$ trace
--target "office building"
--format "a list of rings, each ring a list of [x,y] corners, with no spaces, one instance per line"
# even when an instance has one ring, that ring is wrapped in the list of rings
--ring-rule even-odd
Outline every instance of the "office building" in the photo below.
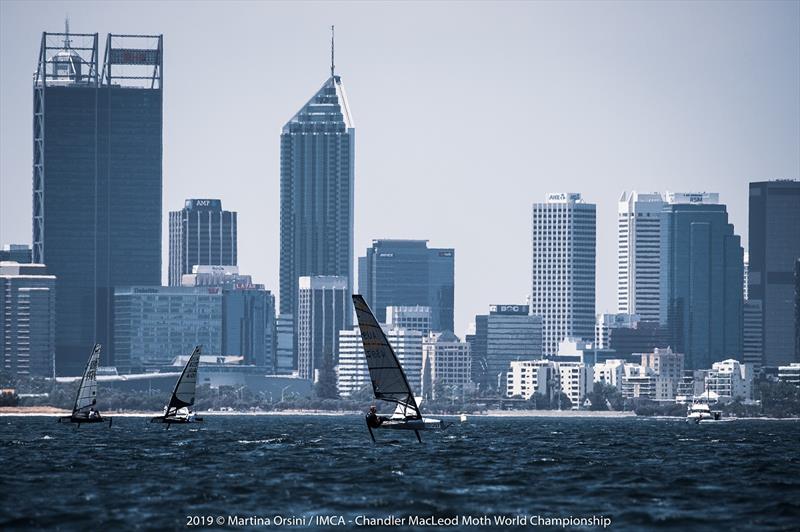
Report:
[[[506,385],[506,378],[512,361],[534,360],[542,357],[542,317],[529,315],[529,305],[490,305],[488,315],[476,317],[476,334],[470,337],[471,350],[473,359],[472,366],[473,381],[483,390],[491,389],[502,393]]]
[[[426,337],[431,330],[431,321],[432,315],[430,307],[422,306],[393,306],[391,305],[386,307],[386,324],[391,328],[399,328],[418,331],[422,333]]]
[[[32,249],[30,246],[23,244],[9,244],[0,249],[0,262],[6,261],[7,262],[16,262],[20,264],[27,264],[32,262]]]
[[[460,341],[458,337],[448,330],[440,333],[434,332],[423,338],[422,388],[422,395],[428,399],[444,399],[458,397],[462,397],[465,392],[471,390],[471,363],[470,346],[465,342]]]
[[[453,330],[454,292],[454,250],[450,248],[427,248],[427,240],[398,240],[382,239],[373,241],[371,247],[366,250],[365,256],[359,258],[359,289],[380,323],[386,321],[386,307],[391,306],[426,306],[431,308],[431,331]]]
[[[58,296],[56,300],[56,370],[59,375],[77,375],[83,371],[88,353],[94,343],[103,344],[102,363],[116,362],[113,340],[113,295],[115,286],[161,285],[162,195],[162,88],[163,44],[161,35],[107,35],[101,71],[98,34],[70,34],[68,29],[63,33],[43,33],[33,81],[33,262],[46,264],[49,272],[58,278]]]
[[[355,155],[355,128],[342,81],[331,64],[331,75],[311,98],[283,127],[280,140],[280,315],[293,315],[298,321],[294,326],[299,328],[300,318],[297,301],[298,279],[305,276],[335,276],[343,278],[345,283],[345,299],[350,309],[345,316],[346,329],[352,326],[352,304],[350,300],[353,284],[353,212]],[[306,366],[300,372],[307,373],[311,366]],[[331,333],[334,342],[338,330]]]
[[[749,282],[749,254],[746,250],[743,255],[743,298],[746,302],[749,298],[748,286]]]
[[[349,330],[339,331],[337,383],[339,393],[341,397],[349,397],[366,388],[372,393],[371,383],[359,326]],[[404,371],[410,387],[415,394],[421,394],[422,356],[422,345],[423,335],[420,331],[391,327],[387,323],[382,328]]]
[[[298,297],[297,332],[298,376],[318,382],[319,370],[324,366],[324,357],[331,357],[333,365],[337,363],[336,356],[339,331],[350,328],[349,323],[353,310],[346,277],[328,276],[303,276],[298,279],[299,291]]]
[[[764,355],[763,346],[764,335],[763,334],[763,319],[762,300],[758,299],[748,299],[743,302],[743,336],[742,359],[743,363],[750,365],[757,371],[761,368]]]
[[[55,321],[56,277],[47,273],[44,264],[23,264],[13,261],[0,261],[0,359],[2,370],[14,376],[27,376],[52,377],[54,373],[55,347]]]
[[[657,321],[659,317],[660,247],[660,214],[665,203],[661,193],[641,193],[635,191],[623,193],[618,203],[618,276],[617,289],[618,313],[635,314],[645,321]]]
[[[560,341],[567,337],[576,337],[591,341],[594,335],[595,305],[596,205],[585,202],[577,193],[548,194],[546,202],[533,204],[531,314],[541,316],[543,321],[543,351],[546,356],[556,354]]]
[[[191,273],[194,265],[237,265],[237,213],[223,210],[221,200],[217,199],[187,199],[183,210],[169,212],[169,286],[180,286],[182,275]]]
[[[196,345],[202,345],[202,352],[207,355],[222,355],[222,340],[223,290],[218,287],[146,287],[116,287],[114,298],[115,326],[114,333],[117,352],[116,367],[121,373],[134,373],[168,366],[175,357],[190,353]]]
[[[743,253],[739,236],[735,234],[733,226],[729,223],[725,205],[718,204],[718,194],[678,194],[668,193],[666,205],[662,214],[662,250],[660,320],[668,329],[669,345],[678,352],[685,353],[687,369],[709,368],[712,362],[729,356],[742,357]],[[751,280],[752,276],[753,256],[751,252]]]
[[[288,375],[294,373],[297,363],[294,354],[294,329],[293,316],[290,314],[278,314],[276,321],[276,369],[276,374],[283,375]]]
[[[749,244],[748,299],[761,301],[763,341],[763,364],[768,367],[774,367],[800,360],[795,352],[795,331],[793,311],[795,264],[800,254],[800,181],[778,180],[776,181],[754,182],[749,184]]]
[[[608,313],[598,314],[595,327],[594,344],[597,348],[605,349],[610,348],[610,337],[612,329],[632,329],[636,327],[641,320],[640,316],[635,314],[617,313],[618,314]]]
[[[680,353],[675,353],[668,347],[664,349],[655,349],[651,352],[641,354],[641,366],[656,376],[661,377],[670,381],[672,393],[676,393],[684,372],[684,355]]]

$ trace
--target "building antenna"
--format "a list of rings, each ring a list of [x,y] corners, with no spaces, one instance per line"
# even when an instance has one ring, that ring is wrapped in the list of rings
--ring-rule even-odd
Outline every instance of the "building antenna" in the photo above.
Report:
[[[69,38],[69,17],[70,16],[66,15],[65,20],[65,29],[64,48],[69,50],[71,42]]]
[[[335,66],[334,61],[334,25],[331,25],[331,77],[334,77]]]

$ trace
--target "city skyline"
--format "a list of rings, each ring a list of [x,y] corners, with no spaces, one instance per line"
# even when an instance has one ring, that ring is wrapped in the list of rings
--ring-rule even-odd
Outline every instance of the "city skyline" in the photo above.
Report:
[[[390,6],[379,14],[372,6],[318,5],[295,37],[268,21],[271,15],[290,14],[296,7],[280,4],[242,6],[225,12],[249,29],[248,15],[259,20],[274,51],[288,38],[293,45],[289,59],[269,53],[252,86],[237,83],[235,100],[225,83],[198,88],[188,68],[197,41],[209,30],[214,11],[206,4],[190,11],[188,21],[171,5],[164,6],[156,23],[130,3],[100,13],[77,2],[30,6],[2,3],[0,114],[4,117],[0,138],[0,242],[30,243],[30,134],[30,91],[30,78],[41,31],[61,31],[65,10],[72,14],[72,31],[165,33],[168,70],[164,99],[164,188],[162,233],[166,233],[166,212],[190,197],[217,197],[240,216],[240,266],[275,293],[278,288],[278,129],[328,72],[328,24],[337,24],[337,70],[347,79],[349,96],[359,128],[355,210],[355,250],[365,249],[374,238],[415,238],[454,248],[460,254],[456,274],[456,334],[463,335],[469,322],[493,300],[523,301],[529,290],[529,208],[548,193],[574,189],[597,206],[597,312],[615,311],[616,202],[623,190],[719,192],[746,250],[748,182],[800,176],[800,106],[796,98],[800,85],[796,4],[695,5],[692,17],[668,5],[635,5],[623,11],[618,4],[567,6],[542,5],[458,6],[462,24],[457,31],[436,26],[450,6],[432,5],[418,22],[419,6]],[[235,55],[229,64],[220,59],[220,80],[233,79],[239,61],[250,64],[256,56],[245,38],[225,33],[224,47],[211,47],[210,54]],[[478,134],[512,108],[523,123],[539,118],[540,128],[510,125],[499,139]],[[488,105],[474,106],[467,121],[461,97],[452,92],[461,83],[472,83],[469,92],[495,94]],[[230,117],[243,108],[256,113],[259,122],[253,144]],[[651,58],[629,52],[636,43],[654,46],[660,69]],[[397,38],[406,18],[418,37],[412,46]],[[605,36],[599,29],[612,18],[624,29],[618,37]],[[256,165],[236,155],[255,147],[261,155]],[[541,54],[548,45],[569,46],[567,53]],[[565,157],[574,150],[589,161],[583,166]],[[380,32],[386,16],[396,19],[385,36]],[[730,23],[706,28],[703,23],[720,17]],[[443,197],[456,201],[456,208],[441,211]],[[518,103],[533,87],[537,98]],[[463,186],[488,180],[492,188]],[[700,71],[714,64],[713,80]],[[604,75],[606,61],[620,71]],[[656,19],[661,33],[647,34]],[[555,24],[565,35],[538,25]],[[192,115],[204,96],[203,113]],[[162,282],[166,280],[166,256],[162,260]],[[494,272],[491,282],[482,282],[486,271]],[[672,42],[683,34],[688,45]],[[402,218],[412,205],[415,217]],[[492,40],[502,30],[507,39]],[[162,257],[169,246],[162,237]],[[735,109],[743,99],[748,109]],[[480,45],[470,32],[483,37]],[[587,24],[594,16],[597,28]]]

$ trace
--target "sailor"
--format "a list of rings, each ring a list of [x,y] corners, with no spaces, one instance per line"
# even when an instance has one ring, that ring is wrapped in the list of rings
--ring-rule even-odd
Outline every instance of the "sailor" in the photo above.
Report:
[[[385,421],[390,418],[383,416],[377,416],[377,410],[375,405],[371,405],[368,412],[366,416],[366,422],[370,428],[378,428]]]
[[[89,412],[88,414],[88,418],[91,419],[97,418],[99,415],[97,411],[92,407],[91,407]]]

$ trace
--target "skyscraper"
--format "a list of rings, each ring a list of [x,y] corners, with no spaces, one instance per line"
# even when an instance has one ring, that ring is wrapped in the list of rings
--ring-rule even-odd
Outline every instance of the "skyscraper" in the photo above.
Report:
[[[314,95],[284,126],[281,133],[280,194],[281,201],[280,270],[280,315],[298,319],[297,289],[299,278],[305,276],[337,276],[345,279],[348,303],[353,285],[353,211],[355,130],[341,77],[335,74],[332,63],[331,75]],[[352,325],[352,311],[346,314],[347,329]]]
[[[319,376],[316,372],[323,367],[324,358],[331,356],[335,365],[339,331],[351,328],[347,320],[352,316],[353,308],[346,278],[334,276],[305,276],[299,278],[297,326],[297,345],[299,378],[316,380]]]
[[[47,264],[48,271],[57,277],[56,322],[56,370],[58,374],[80,374],[88,351],[95,342],[103,344],[103,363],[113,362],[113,289],[120,285],[160,285],[161,277],[162,155],[162,36],[107,35],[103,68],[99,69],[98,34],[72,34],[66,33],[43,33],[33,87],[33,262]]]
[[[732,357],[737,358],[742,356],[743,252],[739,237],[729,223],[725,205],[718,204],[718,193],[668,193],[661,226],[661,290],[660,321],[667,326],[672,349],[686,355],[687,369],[708,369],[713,362]]]
[[[365,256],[359,258],[359,290],[375,314],[376,318],[379,322],[386,322],[386,306],[413,306],[418,305],[431,307],[431,329],[435,331],[452,330],[454,325],[454,250],[450,248],[427,248],[427,240],[399,240],[383,239],[373,241],[372,246],[366,250]]]
[[[506,377],[512,361],[541,359],[542,355],[542,317],[530,314],[528,305],[490,305],[489,314],[484,316],[476,316],[476,334],[469,338],[472,356],[472,378],[475,383],[480,385],[481,389],[490,388],[502,393],[506,384]]]
[[[585,202],[578,193],[552,193],[547,196],[546,202],[533,204],[532,228],[532,276],[531,313],[543,317],[543,351],[545,355],[556,355],[560,341],[568,337],[590,340],[594,337],[595,305],[596,205]]]
[[[800,255],[800,181],[779,180],[749,183],[749,250],[748,299],[761,301],[763,328],[763,341],[764,365],[772,368],[795,361],[793,330],[793,270],[795,262]]]
[[[12,261],[0,262],[0,367],[13,375],[53,377],[55,348],[55,322],[56,280],[55,276],[47,274],[45,266],[40,264],[22,264]]]
[[[169,286],[181,286],[181,275],[192,273],[192,267],[196,265],[237,265],[237,212],[223,211],[220,199],[187,199],[183,210],[170,212],[169,225]]]
[[[617,286],[618,312],[624,314],[636,314],[644,321],[657,321],[659,317],[660,245],[660,217],[664,202],[660,193],[641,193],[634,191],[630,193],[624,191],[618,203],[618,279]]]

